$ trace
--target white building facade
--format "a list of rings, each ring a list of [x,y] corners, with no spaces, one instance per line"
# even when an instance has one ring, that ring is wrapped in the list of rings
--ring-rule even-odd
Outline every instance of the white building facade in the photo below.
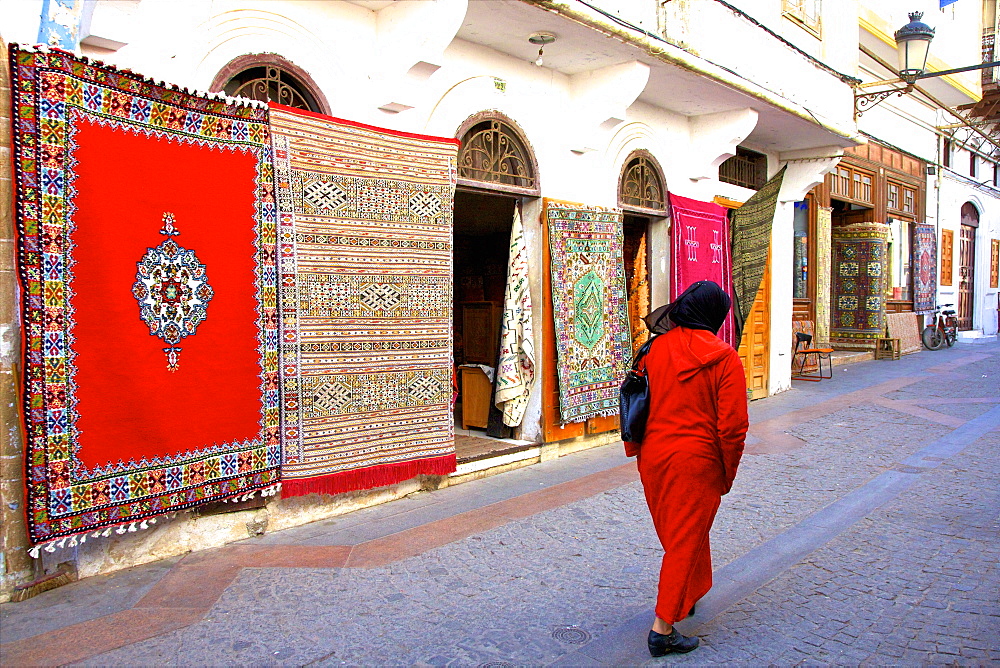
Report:
[[[456,206],[456,254],[459,234],[486,244],[509,233],[509,214],[518,202],[525,222],[534,321],[545,323],[545,252],[541,222],[543,198],[623,210],[645,234],[650,305],[668,301],[671,223],[665,203],[666,193],[738,206],[763,185],[730,178],[723,164],[736,157],[756,160],[764,180],[786,167],[772,232],[766,334],[761,345],[761,397],[789,389],[792,339],[795,207],[835,168],[846,150],[866,143],[854,116],[854,83],[875,73],[857,46],[900,20],[894,3],[834,2],[774,0],[712,0],[603,2],[528,0],[360,0],[349,2],[143,0],[0,0],[0,35],[5,43],[34,44],[47,20],[75,32],[79,54],[188,89],[268,97],[252,87],[271,87],[270,99],[351,121],[412,133],[468,140],[483,122],[497,122],[519,146],[527,177],[521,180],[484,179],[459,172]],[[249,522],[263,522],[272,531],[411,493],[422,484],[414,481],[347,498],[276,500],[264,507],[196,520],[182,516],[151,530],[76,547],[72,559],[83,576],[245,538]],[[926,187],[925,218],[958,233],[965,200],[978,212],[974,328],[996,333],[996,319],[989,320],[990,240],[998,236],[996,190],[943,169]],[[939,113],[925,101],[899,100],[864,115],[862,130],[930,164],[937,164]],[[545,458],[616,437],[613,422],[569,433],[546,418],[546,378],[538,377],[517,439],[538,445],[533,456]],[[17,514],[4,505],[3,592],[29,572]],[[957,7],[953,34],[939,26],[945,65],[980,55],[962,44],[963,30],[979,28],[981,7],[974,12]],[[632,201],[622,193],[625,176],[640,157],[661,188],[659,201]],[[948,80],[940,94],[952,106],[978,100],[978,74]],[[11,337],[3,354],[6,396],[16,396],[17,320],[3,323]],[[536,325],[534,345],[542,369],[551,331]],[[12,280],[1,297],[8,313],[17,302]],[[20,458],[17,437],[3,443],[3,456]],[[8,466],[4,483],[13,495],[21,482]]]

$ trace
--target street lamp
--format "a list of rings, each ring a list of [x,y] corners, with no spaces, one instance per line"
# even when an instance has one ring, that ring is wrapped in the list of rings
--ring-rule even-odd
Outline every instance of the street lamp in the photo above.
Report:
[[[967,71],[999,66],[1000,61],[996,61],[930,73],[925,72],[930,43],[936,30],[921,22],[923,12],[908,13],[910,22],[894,33],[899,61],[899,78],[857,84],[856,89],[864,89],[873,87],[890,86],[889,88],[872,92],[855,92],[855,119],[868,109],[878,104],[891,95],[901,96],[913,92],[916,80],[937,77]],[[894,84],[906,84],[902,89]]]
[[[895,32],[894,37],[897,46],[900,78],[909,84],[913,83],[919,75],[924,73],[929,50],[929,46],[936,31],[920,21],[923,15],[922,11],[908,14],[910,22]]]

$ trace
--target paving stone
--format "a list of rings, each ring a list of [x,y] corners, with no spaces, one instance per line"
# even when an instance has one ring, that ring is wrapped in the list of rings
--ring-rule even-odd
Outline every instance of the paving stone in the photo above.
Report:
[[[627,664],[816,665],[986,664],[1000,659],[1000,529],[997,522],[1000,432],[992,430],[959,453],[921,464],[920,473],[904,473],[896,466],[953,429],[907,413],[905,405],[863,403],[788,427],[804,444],[797,451],[746,456],[733,491],[724,498],[711,538],[715,568],[729,564],[887,472],[914,477],[911,485],[742,599],[734,602],[697,627],[704,645],[693,653],[651,660],[640,637],[631,638]],[[245,568],[202,620],[188,627],[86,659],[85,665],[529,665],[566,661],[590,665],[603,659],[583,653],[588,648],[553,638],[555,628],[576,628],[597,643],[654,606],[660,551],[638,483],[631,483],[486,531],[380,568]],[[344,518],[265,537],[269,544],[336,544],[346,536],[377,536],[389,526],[396,532],[418,517],[438,518],[476,506],[478,489],[495,501],[503,498],[502,477],[440,490],[398,508],[368,509]],[[1000,403],[1000,345],[986,344],[973,351],[988,358],[953,368],[946,381],[933,374],[887,394],[963,420],[979,419]],[[751,414],[758,421],[835,396],[969,357],[969,347],[908,356],[901,361],[860,363],[829,381],[752,404]],[[86,597],[70,590],[55,604],[43,595],[32,604],[31,615],[0,605],[3,640],[30,633],[33,615],[42,631],[58,627],[59,614],[84,615]],[[504,475],[526,490],[528,481],[573,479],[556,465],[575,456]],[[619,459],[591,451],[574,471]]]

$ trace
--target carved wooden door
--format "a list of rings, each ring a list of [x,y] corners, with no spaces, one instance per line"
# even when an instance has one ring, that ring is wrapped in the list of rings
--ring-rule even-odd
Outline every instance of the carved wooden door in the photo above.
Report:
[[[961,229],[959,273],[959,293],[958,316],[959,330],[971,330],[973,326],[975,241],[976,228],[962,224]]]
[[[744,366],[748,391],[748,398],[753,399],[768,397],[769,371],[769,361],[770,289],[771,281],[770,272],[771,268],[770,255],[768,255],[763,278],[751,311],[745,323],[738,352]]]

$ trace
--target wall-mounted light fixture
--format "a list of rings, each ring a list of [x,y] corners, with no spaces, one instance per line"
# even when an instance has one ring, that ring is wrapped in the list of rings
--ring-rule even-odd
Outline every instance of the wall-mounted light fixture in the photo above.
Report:
[[[865,111],[893,95],[901,96],[913,92],[916,80],[937,77],[967,71],[999,66],[1000,61],[996,61],[931,73],[925,72],[930,43],[936,30],[921,22],[923,12],[914,12],[909,14],[910,22],[894,33],[898,54],[899,78],[857,84],[856,89],[865,89],[877,87],[888,87],[872,92],[855,92],[855,120]]]
[[[537,32],[532,34],[528,37],[528,41],[533,44],[539,46],[538,55],[534,62],[536,66],[541,67],[543,64],[543,50],[545,46],[556,41],[556,35],[548,32]]]

